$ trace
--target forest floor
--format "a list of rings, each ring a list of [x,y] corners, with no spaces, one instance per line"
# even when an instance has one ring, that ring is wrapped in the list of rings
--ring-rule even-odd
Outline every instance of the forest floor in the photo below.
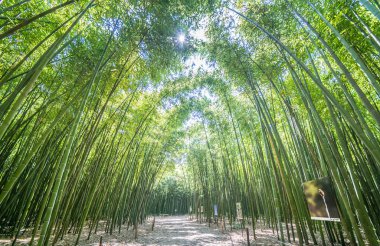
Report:
[[[90,240],[86,240],[84,236],[79,245],[99,245],[100,239],[102,235],[103,246],[119,246],[123,245],[138,246],[154,246],[159,245],[172,246],[179,245],[184,246],[203,245],[208,246],[247,245],[247,239],[246,232],[240,229],[226,230],[222,230],[220,225],[204,223],[200,223],[195,220],[190,220],[188,216],[161,216],[155,218],[154,230],[152,232],[152,218],[138,228],[138,238],[134,240],[134,233],[131,228],[127,231],[123,226],[120,234],[116,233],[111,235],[99,231],[96,235],[92,235]],[[250,230],[250,239],[251,245],[281,245],[276,236],[271,229],[256,229],[256,240],[253,239],[252,230]],[[72,245],[76,239],[75,235],[66,235],[63,240],[57,243],[58,246]]]
[[[116,231],[111,235],[105,233],[102,223],[97,233],[91,235],[91,238],[87,241],[88,229],[84,228],[79,245],[99,245],[102,239],[102,246],[119,246],[123,245],[140,246],[144,245],[148,246],[161,245],[186,245],[190,246],[197,245],[247,245],[247,236],[245,230],[237,229],[238,224],[234,226],[232,232],[230,226],[226,226],[228,230],[222,230],[221,225],[217,226],[216,224],[200,223],[195,220],[190,220],[188,216],[161,216],[155,218],[155,225],[152,232],[152,219],[147,220],[143,225],[139,225],[138,230],[138,238],[134,240],[134,232],[130,227],[128,231],[126,226],[122,226],[120,234]],[[281,244],[272,230],[265,227],[259,223],[255,231],[256,235],[256,240],[254,240],[251,227],[249,227],[250,241],[250,245],[298,245],[296,244],[285,243]],[[55,244],[59,246],[75,245],[76,238],[76,234],[67,234]],[[29,239],[28,235],[23,235],[15,245],[28,245]],[[0,239],[0,245],[11,245],[10,240]]]

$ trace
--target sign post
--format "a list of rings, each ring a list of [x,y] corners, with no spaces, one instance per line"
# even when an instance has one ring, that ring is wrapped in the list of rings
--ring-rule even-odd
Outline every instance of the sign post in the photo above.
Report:
[[[203,206],[201,206],[200,209],[200,221],[202,224],[202,221],[204,210]]]
[[[214,224],[215,222],[218,226],[218,208],[217,204],[214,204]]]
[[[241,229],[243,225],[242,224],[243,218],[241,204],[242,203],[238,202],[236,204],[237,218],[240,223]]]
[[[241,203],[239,202],[236,203],[237,218],[238,219],[240,220],[243,219],[241,205]]]

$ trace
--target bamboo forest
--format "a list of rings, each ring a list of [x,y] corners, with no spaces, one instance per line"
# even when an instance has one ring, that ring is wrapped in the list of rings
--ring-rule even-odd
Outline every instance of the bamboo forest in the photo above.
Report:
[[[360,245],[380,245],[380,0],[51,0],[0,0],[0,245]]]

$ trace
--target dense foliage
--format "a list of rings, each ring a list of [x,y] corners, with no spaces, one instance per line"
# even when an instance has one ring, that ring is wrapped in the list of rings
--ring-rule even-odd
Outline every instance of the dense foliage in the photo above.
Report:
[[[280,241],[297,241],[301,245],[309,242],[326,244],[345,240],[354,245],[378,245],[380,237],[380,6],[378,0],[311,1],[279,0],[257,1],[171,1],[71,0],[67,1],[9,0],[0,5],[0,232],[11,234],[15,242],[20,231],[26,228],[32,232],[31,246],[38,239],[38,245],[53,244],[71,230],[78,235],[78,243],[85,225],[91,229],[88,237],[97,230],[99,221],[107,221],[107,232],[112,233],[126,223],[135,227],[149,214],[167,214],[197,212],[200,206],[204,206],[206,219],[212,219],[214,204],[218,204],[220,217],[232,223],[236,217],[236,202],[242,202],[244,219],[254,223],[259,220],[276,229]],[[342,223],[311,221],[301,187],[302,182],[328,176],[334,184]],[[195,33],[204,30],[204,36]]]

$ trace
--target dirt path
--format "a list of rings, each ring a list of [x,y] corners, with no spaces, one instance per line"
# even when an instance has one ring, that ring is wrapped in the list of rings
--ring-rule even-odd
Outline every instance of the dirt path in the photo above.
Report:
[[[191,246],[196,245],[232,245],[230,237],[226,234],[222,234],[220,230],[216,228],[210,228],[203,224],[200,224],[194,221],[190,221],[185,217],[181,217],[178,216],[174,217],[165,217],[156,219],[155,227],[154,231],[140,237],[134,242],[129,245],[147,245],[151,246],[156,245],[187,245]]]
[[[110,235],[104,231],[104,224],[100,224],[100,228],[96,234],[92,234],[89,240],[87,239],[88,233],[88,228],[84,228],[79,244],[81,246],[98,246],[101,239],[103,246],[122,246],[126,245],[135,246],[156,246],[160,245],[167,246],[194,246],[198,245],[219,246],[234,245],[232,246],[247,245],[246,234],[242,234],[242,230],[236,229],[223,233],[221,228],[217,228],[215,224],[211,224],[208,228],[208,224],[200,223],[194,220],[189,220],[187,216],[168,216],[166,217],[156,217],[155,222],[154,231],[151,230],[152,222],[153,221],[149,220],[138,228],[138,238],[134,240],[134,231],[129,228],[129,231],[126,226],[122,226],[120,233],[117,231]],[[281,245],[270,229],[256,229],[257,240],[253,240],[252,231],[250,228],[250,239],[251,245]],[[77,237],[75,234],[66,234],[63,238],[56,243],[56,246],[69,246],[74,245]],[[16,245],[21,246],[27,245],[31,237],[27,235],[19,239]],[[6,239],[0,239],[0,245],[11,245],[11,241]]]

